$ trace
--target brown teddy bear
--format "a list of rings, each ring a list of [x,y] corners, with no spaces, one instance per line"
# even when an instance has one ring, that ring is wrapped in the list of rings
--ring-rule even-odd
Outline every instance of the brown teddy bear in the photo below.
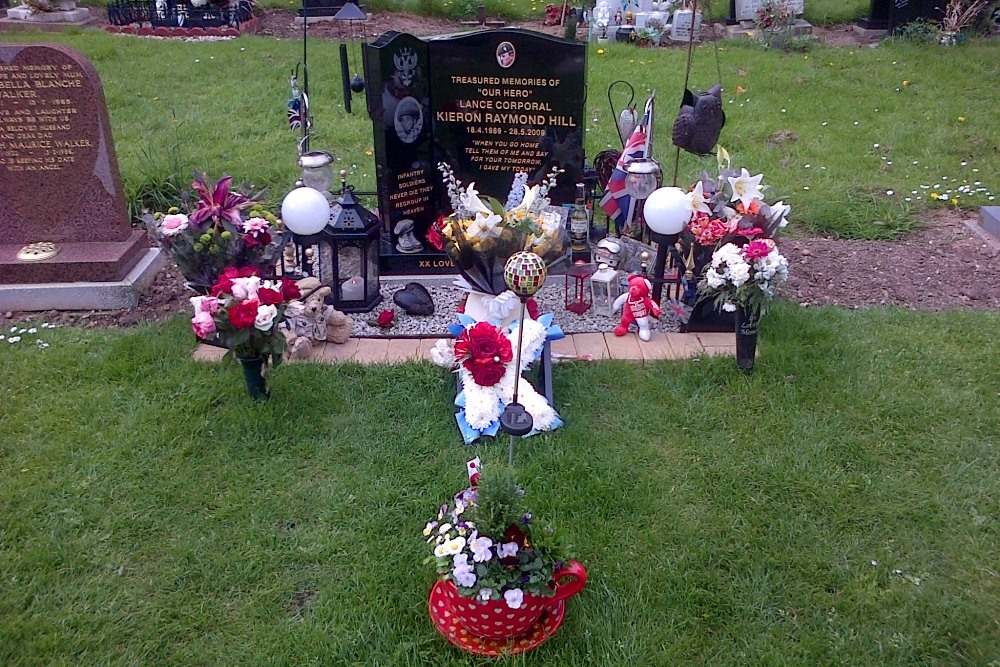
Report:
[[[303,299],[290,302],[286,309],[286,326],[287,349],[286,354],[289,359],[305,359],[311,355],[314,341],[341,344],[346,343],[350,337],[353,327],[353,320],[324,301],[331,292],[331,288],[321,284],[317,278],[307,277],[296,282]]]

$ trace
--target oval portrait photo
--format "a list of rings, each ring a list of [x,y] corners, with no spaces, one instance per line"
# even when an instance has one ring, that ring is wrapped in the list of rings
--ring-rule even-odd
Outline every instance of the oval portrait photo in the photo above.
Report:
[[[423,112],[420,104],[413,96],[408,96],[399,101],[394,114],[394,125],[397,135],[402,142],[408,144],[416,141],[421,132],[423,125]]]
[[[516,55],[514,47],[512,43],[506,41],[499,44],[496,53],[497,62],[502,68],[510,68],[514,63]]]

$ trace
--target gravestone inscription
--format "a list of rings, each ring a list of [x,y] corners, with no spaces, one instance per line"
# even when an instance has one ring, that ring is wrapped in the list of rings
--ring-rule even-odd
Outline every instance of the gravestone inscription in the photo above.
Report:
[[[758,11],[774,4],[769,0],[736,0],[736,20],[741,21],[752,21],[757,18]],[[795,15],[801,15],[804,11],[804,0],[788,0],[787,5],[789,9]]]
[[[554,166],[564,170],[551,194],[554,205],[574,201],[574,184],[583,180],[586,45],[524,30],[501,29],[422,39],[391,31],[363,49],[368,107],[374,128],[380,216],[383,224],[382,269],[385,273],[412,274],[454,271],[451,261],[427,242],[427,232],[438,216],[452,212],[436,165],[446,161],[465,185],[475,182],[478,191],[504,201],[516,172],[527,172],[530,184],[539,183]]]
[[[96,69],[78,52],[60,44],[0,44],[0,283],[33,283],[122,280],[148,250],[145,233],[130,227],[102,87]],[[32,262],[22,250],[27,244],[52,243],[59,253],[48,259]]]

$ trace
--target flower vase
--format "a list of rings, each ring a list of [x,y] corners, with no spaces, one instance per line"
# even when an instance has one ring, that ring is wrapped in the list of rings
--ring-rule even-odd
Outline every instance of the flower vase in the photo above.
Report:
[[[543,613],[555,610],[567,600],[585,587],[587,575],[583,565],[574,561],[570,561],[554,575],[557,583],[555,595],[551,597],[537,596],[525,592],[521,606],[517,609],[510,608],[504,599],[481,601],[475,598],[468,598],[460,596],[453,581],[444,581],[440,583],[444,604],[456,618],[460,626],[473,636],[488,640],[502,640],[519,638],[530,632],[539,621]],[[562,583],[567,577],[572,579]]]
[[[739,369],[749,372],[753,370],[755,361],[758,329],[760,317],[760,311],[742,307],[738,307],[735,318],[736,350],[737,364]]]
[[[269,399],[270,394],[267,385],[267,381],[264,374],[266,367],[266,360],[262,357],[257,357],[248,359],[240,358],[239,360],[243,371],[248,393],[251,399],[255,401],[263,401]]]

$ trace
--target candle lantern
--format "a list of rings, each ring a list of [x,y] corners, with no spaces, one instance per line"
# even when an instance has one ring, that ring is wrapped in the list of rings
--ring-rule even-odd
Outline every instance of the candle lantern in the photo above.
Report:
[[[379,218],[362,206],[354,194],[352,186],[345,186],[341,195],[331,207],[330,222],[319,235],[319,281],[333,289],[330,300],[337,310],[347,313],[370,312],[381,300],[379,273],[379,247],[380,225]]]
[[[660,185],[661,173],[660,167],[657,161],[651,158],[636,158],[628,163],[625,186],[628,194],[639,200],[645,200]]]
[[[592,263],[577,262],[570,266],[565,275],[565,310],[581,315],[591,308],[593,301],[592,297],[593,291],[587,289],[587,279],[595,273],[597,267]]]
[[[590,281],[594,311],[597,315],[614,316],[614,303],[620,294],[619,272],[608,265],[602,263],[596,272],[591,275]]]
[[[318,190],[329,200],[334,199],[330,191],[333,184],[334,177],[332,165],[333,157],[330,153],[323,151],[310,151],[300,156],[298,163],[301,170],[301,180],[304,186]]]

